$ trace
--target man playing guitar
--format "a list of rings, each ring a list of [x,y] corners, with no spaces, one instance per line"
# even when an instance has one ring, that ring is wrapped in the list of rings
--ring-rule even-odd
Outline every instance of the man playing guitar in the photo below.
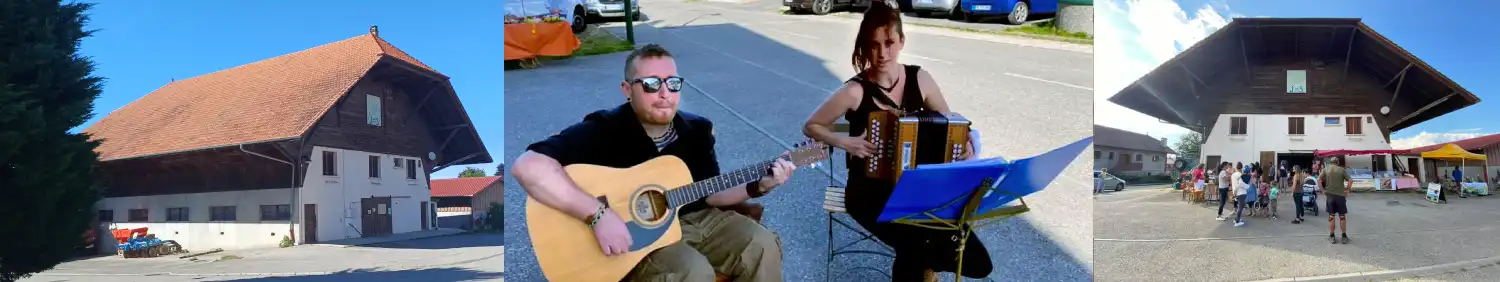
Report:
[[[589,164],[613,167],[630,167],[660,156],[673,155],[686,162],[694,181],[702,181],[720,174],[712,122],[706,118],[677,110],[684,78],[679,77],[673,56],[661,46],[649,43],[627,56],[624,77],[620,90],[628,102],[613,109],[596,111],[557,134],[531,145],[515,162],[512,173],[532,198],[546,206],[565,212],[590,225],[604,254],[613,256],[629,252],[632,239],[621,217],[607,212],[599,200],[580,190],[562,167],[573,164]],[[626,280],[637,281],[714,281],[716,273],[726,274],[740,281],[782,281],[782,255],[779,237],[750,218],[734,212],[711,208],[738,204],[763,195],[784,182],[791,176],[794,166],[786,160],[777,160],[770,167],[771,173],[757,181],[707,196],[682,207],[679,212],[682,223],[682,241],[651,253],[631,271]]]

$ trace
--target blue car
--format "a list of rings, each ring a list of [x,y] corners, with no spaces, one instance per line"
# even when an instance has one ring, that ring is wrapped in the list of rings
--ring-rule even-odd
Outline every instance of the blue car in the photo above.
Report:
[[[1006,17],[1006,22],[1010,24],[1023,24],[1034,14],[1052,14],[1057,12],[1058,6],[1058,0],[955,0],[961,2],[956,6],[960,6],[965,20],[972,22],[984,17],[1001,16]]]

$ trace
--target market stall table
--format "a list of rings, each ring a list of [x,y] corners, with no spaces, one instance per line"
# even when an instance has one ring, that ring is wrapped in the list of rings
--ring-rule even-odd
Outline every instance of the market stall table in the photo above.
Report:
[[[505,60],[520,60],[534,62],[538,56],[569,56],[580,47],[581,42],[573,32],[571,24],[566,22],[543,22],[541,23],[530,23],[508,24],[504,26],[504,44]]]

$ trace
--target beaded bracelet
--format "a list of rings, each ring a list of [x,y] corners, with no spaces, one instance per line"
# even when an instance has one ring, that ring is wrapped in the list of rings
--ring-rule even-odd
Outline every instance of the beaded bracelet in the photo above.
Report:
[[[606,210],[605,206],[601,204],[595,214],[591,217],[589,225],[592,228],[598,223],[599,219],[603,217]]]

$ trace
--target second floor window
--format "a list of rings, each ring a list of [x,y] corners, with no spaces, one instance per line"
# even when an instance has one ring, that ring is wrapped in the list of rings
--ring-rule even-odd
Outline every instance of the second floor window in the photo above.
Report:
[[[1290,117],[1288,120],[1288,134],[1293,135],[1305,135],[1305,117]]]
[[[1247,117],[1231,117],[1231,135],[1246,135],[1248,130],[1247,125]]]
[[[1361,117],[1347,117],[1345,124],[1346,130],[1346,134],[1353,135],[1358,135],[1363,134],[1362,128]]]

